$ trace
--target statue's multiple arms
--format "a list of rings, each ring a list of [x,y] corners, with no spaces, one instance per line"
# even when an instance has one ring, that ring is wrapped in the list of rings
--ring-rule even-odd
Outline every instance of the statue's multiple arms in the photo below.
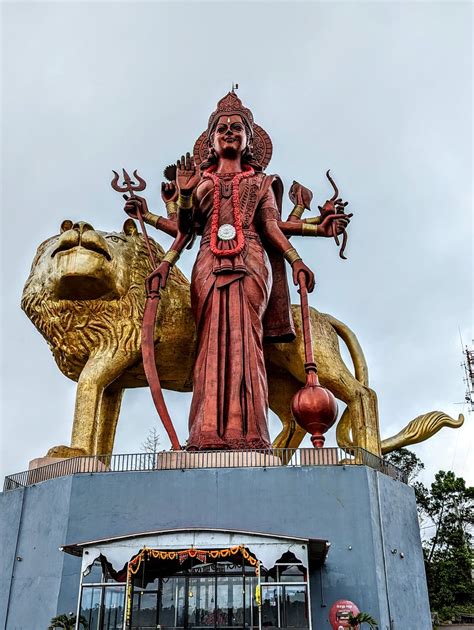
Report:
[[[316,236],[329,237],[333,236],[333,224],[337,235],[343,233],[353,215],[351,214],[336,213],[328,215],[324,218],[322,216],[304,220],[278,221],[279,228],[286,236]]]
[[[167,208],[168,218],[161,217],[150,212],[145,199],[137,196],[128,199],[124,209],[129,216],[136,219],[139,210],[145,222],[175,237],[174,242],[159,264],[146,279],[147,291],[149,295],[164,289],[171,269],[179,258],[183,249],[193,238],[192,227],[193,207],[192,192],[200,180],[200,175],[195,166],[193,158],[188,153],[177,161],[176,183],[163,183],[161,189],[162,198]]]
[[[294,203],[294,207],[288,217],[287,221],[279,221],[279,227],[282,232],[288,236],[294,235],[303,236],[336,236],[344,232],[353,214],[344,214],[345,208],[348,204],[337,197],[337,188],[336,194],[321,207],[319,206],[320,215],[316,217],[311,217],[303,220],[301,218],[305,210],[311,210],[311,202],[314,194],[307,188],[294,180],[289,192],[290,200]],[[331,184],[335,185],[330,177]],[[329,177],[329,170],[327,174]]]
[[[162,196],[168,208],[168,203],[175,202],[176,206],[174,221],[176,238],[158,266],[146,279],[148,293],[164,289],[171,269],[178,260],[182,251],[193,238],[193,201],[192,197],[194,189],[200,181],[200,175],[195,166],[193,158],[188,153],[177,161],[176,186],[167,184],[162,185]]]
[[[276,202],[273,192],[269,189],[262,200],[262,208],[260,213],[262,220],[262,229],[266,238],[277,250],[281,252],[291,265],[294,284],[298,285],[298,277],[301,272],[305,273],[307,288],[310,293],[314,288],[314,273],[304,264],[295,248],[290,245],[287,235],[296,235],[333,236],[334,232],[338,234],[343,233],[352,216],[339,213],[326,216],[319,225],[312,225],[290,216],[288,221],[284,222],[278,220],[279,214],[276,206]],[[301,194],[301,188],[299,184],[299,188],[294,189],[294,203],[308,207],[312,197],[311,192],[304,200]]]

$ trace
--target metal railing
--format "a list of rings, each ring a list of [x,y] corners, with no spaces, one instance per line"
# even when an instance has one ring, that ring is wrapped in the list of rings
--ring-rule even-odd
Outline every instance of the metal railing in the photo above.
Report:
[[[44,466],[7,476],[4,483],[4,491],[32,485],[51,479],[82,473],[99,473],[218,468],[265,467],[337,466],[364,465],[381,472],[397,480],[407,483],[405,474],[387,461],[361,448],[342,449],[337,447],[319,449],[309,448],[288,449],[278,448],[267,450],[213,451],[165,451],[154,453],[140,453],[79,457],[61,460]]]

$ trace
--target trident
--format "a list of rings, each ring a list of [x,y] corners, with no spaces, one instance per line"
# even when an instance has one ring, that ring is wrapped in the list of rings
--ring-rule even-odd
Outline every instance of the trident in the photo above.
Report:
[[[144,369],[156,409],[170,440],[173,450],[182,450],[164,399],[155,361],[154,342],[154,330],[159,298],[159,291],[150,291],[147,295],[143,316],[141,342],[141,347]],[[146,181],[138,175],[137,170],[132,173],[138,183],[133,182],[127,171],[123,168],[123,185],[118,185],[119,177],[117,172],[113,170],[114,176],[110,186],[119,193],[129,193],[131,197],[136,197],[135,192],[143,191],[146,187]],[[138,207],[137,215],[153,269],[157,269],[157,261],[148,236],[141,211]],[[126,194],[122,194],[125,200],[129,199]]]
[[[118,185],[119,177],[117,172],[113,170],[114,177],[111,183],[112,188],[118,192],[124,193],[128,192],[131,197],[136,197],[135,192],[139,192],[145,190],[146,186],[146,181],[138,175],[137,169],[133,172],[133,176],[138,182],[138,184],[132,181],[128,173],[124,168],[123,173],[124,185],[122,186]],[[156,259],[150,243],[141,211],[137,208],[137,215],[153,269],[157,267]],[[123,199],[128,200],[129,199],[126,194],[123,194]]]

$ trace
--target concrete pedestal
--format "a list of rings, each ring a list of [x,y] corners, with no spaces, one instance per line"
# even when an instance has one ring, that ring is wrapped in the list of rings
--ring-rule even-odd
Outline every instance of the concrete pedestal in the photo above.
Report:
[[[79,584],[81,559],[58,550],[62,545],[177,528],[210,528],[328,540],[332,544],[325,565],[310,574],[312,630],[329,630],[328,611],[335,600],[348,599],[379,620],[379,630],[431,630],[427,592],[414,494],[408,486],[364,466],[304,466],[297,467],[229,468],[132,472],[79,473],[0,494],[0,539],[3,543],[0,558],[0,627],[10,630],[33,630],[47,628],[53,615],[76,611]]]
[[[267,453],[254,451],[207,451],[203,452],[195,451],[186,451],[164,451],[157,454],[156,469],[161,470],[165,470],[169,469],[174,470],[181,468],[191,469],[198,468],[225,468],[281,466],[281,458],[277,456]]]

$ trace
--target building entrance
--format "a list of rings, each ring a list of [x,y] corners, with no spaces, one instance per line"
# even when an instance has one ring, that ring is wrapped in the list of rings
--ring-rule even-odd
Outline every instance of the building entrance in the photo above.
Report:
[[[255,592],[257,585],[257,578],[252,567],[241,566],[223,562],[204,564],[179,572],[172,576],[157,577],[153,582],[146,585],[140,585],[139,580],[134,581],[132,592],[132,600],[130,630],[147,630],[159,628],[170,630],[186,630],[190,629],[201,630],[232,628],[258,628],[258,609],[255,599]]]
[[[207,557],[183,557],[183,552],[166,553],[148,549],[129,562],[127,571],[114,572],[103,556],[94,566],[92,573],[83,580],[81,592],[80,613],[87,621],[89,630],[228,630],[232,629],[253,630],[268,628],[310,630],[307,584],[307,569],[291,554],[286,554],[269,571],[262,567],[245,549],[228,559],[209,560],[210,553],[220,556],[221,551],[201,552]],[[97,580],[98,570],[102,570],[102,580]]]

